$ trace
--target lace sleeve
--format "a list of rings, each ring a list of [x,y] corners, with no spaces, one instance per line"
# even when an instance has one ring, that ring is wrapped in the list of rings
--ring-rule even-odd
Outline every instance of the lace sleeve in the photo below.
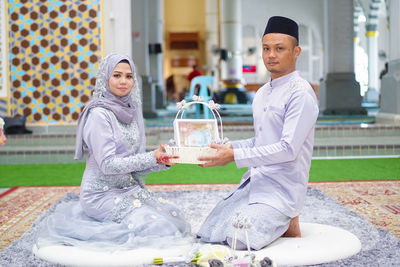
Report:
[[[169,167],[165,165],[158,165],[154,167],[152,167],[143,171],[137,172],[139,176],[143,178],[147,177],[149,173],[153,172],[164,171],[162,170],[167,170],[171,167]]]
[[[121,149],[122,145],[121,140],[114,136],[114,129],[108,114],[103,108],[96,108],[90,113],[84,129],[84,141],[97,164],[103,173],[107,175],[112,174],[121,174],[142,171],[158,166],[153,152],[149,152],[137,154],[130,153],[125,149]]]
[[[153,152],[148,152],[146,153],[138,154],[126,157],[121,157],[115,156],[104,160],[101,165],[101,168],[104,174],[120,174],[134,172],[141,172],[148,171],[147,174],[157,167],[158,165],[154,156]]]

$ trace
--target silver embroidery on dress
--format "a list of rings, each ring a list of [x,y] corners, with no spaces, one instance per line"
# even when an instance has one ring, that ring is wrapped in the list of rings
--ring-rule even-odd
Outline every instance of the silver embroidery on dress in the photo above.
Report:
[[[121,195],[113,200],[114,207],[111,212],[111,220],[119,223],[129,214],[135,209],[139,209],[145,204],[152,206],[160,212],[159,203],[166,205],[167,201],[164,199],[154,199],[149,192],[145,189],[144,182],[140,177],[145,176],[150,172],[167,168],[163,165],[158,165],[154,156],[154,151],[138,154],[140,147],[140,135],[137,123],[135,121],[128,125],[115,120],[117,122],[118,128],[121,132],[128,149],[131,154],[136,156],[122,157],[113,157],[104,161],[104,166],[106,173],[113,173],[108,175],[99,170],[94,175],[93,179],[89,179],[90,183],[86,184],[86,188],[95,191],[108,191],[114,189],[122,189],[131,190],[128,188],[137,187],[133,193]],[[175,212],[173,212],[167,208],[164,212],[174,216]],[[133,166],[139,171],[128,173]],[[112,112],[107,110],[106,112],[112,117],[116,116]]]

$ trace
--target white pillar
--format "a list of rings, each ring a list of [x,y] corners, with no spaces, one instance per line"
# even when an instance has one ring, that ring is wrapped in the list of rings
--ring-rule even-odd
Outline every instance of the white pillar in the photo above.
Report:
[[[214,88],[216,87],[216,83],[218,79],[219,75],[219,56],[214,54],[213,51],[214,49],[219,47],[218,36],[218,1],[212,0],[206,0],[205,12],[206,32],[206,62],[208,71],[208,75],[214,74]]]
[[[381,108],[376,118],[378,123],[388,123],[398,125],[400,125],[400,45],[399,47],[400,39],[400,18],[398,15],[400,11],[400,1],[396,0],[390,0],[390,17],[389,22],[390,26],[389,49],[389,54],[388,73],[383,76],[381,84]]]
[[[150,45],[151,45],[155,48],[156,45],[162,45],[163,39],[163,0],[150,0],[148,8],[148,31],[149,35],[148,40]],[[163,86],[163,60],[162,53],[154,51],[149,54],[150,76],[151,76],[156,87],[155,89],[156,93],[156,108],[160,109],[165,107],[166,98]]]
[[[379,94],[378,90],[379,86],[378,60],[378,47],[377,30],[373,31],[367,31],[366,36],[367,34],[368,57],[368,90],[365,97],[368,102],[377,102],[379,99]]]
[[[353,20],[353,0],[340,0],[332,1],[328,0],[324,3],[327,10],[327,15],[325,18],[325,31],[327,40],[324,41],[329,44],[329,48],[326,52],[329,59],[327,62],[328,72],[340,73],[347,72],[354,72],[354,61],[349,59],[354,59],[353,40],[354,35]]]
[[[236,80],[240,81],[242,77],[242,35],[241,12],[241,0],[222,0],[221,17],[221,48],[227,49],[231,56],[226,62],[222,71],[222,79],[229,79]]]
[[[132,0],[132,33],[128,36],[132,36],[132,56],[136,66],[138,75],[143,75],[150,76],[150,68],[148,48],[149,38],[149,27],[147,18],[148,16],[148,1],[144,0]]]
[[[141,0],[134,0],[132,3],[132,53],[135,63],[137,71],[137,75],[142,91],[143,115],[146,118],[152,118],[157,116],[156,109],[156,87],[151,76],[150,68],[149,45],[150,32],[149,28],[154,25],[149,25],[149,6],[151,1]],[[154,33],[153,28],[151,33]]]
[[[324,0],[325,26],[325,38],[324,42],[326,47],[325,51],[326,75],[324,81],[321,85],[320,96],[320,110],[327,115],[341,115],[366,114],[366,112],[361,106],[360,86],[355,79],[354,66],[354,44],[353,40],[354,36],[353,19],[353,0],[335,0],[337,1]]]
[[[112,53],[120,53],[132,56],[132,52],[131,25],[129,22],[131,19],[131,0],[121,0],[119,1],[103,1],[104,30],[104,35],[106,36],[104,39],[104,50],[106,55]]]
[[[163,17],[162,0],[150,0],[149,10],[148,21],[149,26],[148,31],[149,34],[148,39],[149,44],[153,45],[154,44],[162,44],[163,24]],[[156,83],[162,85],[163,74],[162,63],[162,53],[152,53],[149,55],[150,65],[150,75],[154,78]]]
[[[366,32],[368,52],[368,91],[366,92],[365,99],[369,102],[375,102],[375,103],[379,101],[379,89],[378,56],[378,36],[377,27],[379,22],[378,19],[379,7],[380,1],[375,0],[369,5],[370,10],[368,16],[368,22],[366,26]]]
[[[389,58],[391,61],[398,60],[400,59],[400,45],[399,47],[400,41],[400,17],[398,14],[400,11],[400,1],[396,0],[390,0],[390,15],[389,13],[390,19],[390,24],[389,53]]]

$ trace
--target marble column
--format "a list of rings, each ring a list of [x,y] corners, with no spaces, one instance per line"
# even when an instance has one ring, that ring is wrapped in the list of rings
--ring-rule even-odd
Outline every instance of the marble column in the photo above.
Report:
[[[131,14],[132,36],[132,56],[135,63],[138,75],[144,75],[149,76],[150,74],[149,49],[148,51],[149,35],[149,23],[147,19],[148,13],[148,4],[146,0],[133,0],[131,7]]]
[[[164,22],[163,17],[163,0],[152,0],[148,7],[149,9],[148,24],[149,22],[149,44],[152,48],[149,54],[150,71],[150,75],[153,79],[155,86],[156,109],[161,109],[165,107],[166,103],[166,95],[164,90],[163,73],[163,53],[162,49],[163,35],[163,26]],[[161,47],[161,51],[157,50]]]
[[[353,20],[353,12],[354,8],[352,0],[340,0],[334,1],[324,0],[325,33],[324,40],[325,46],[325,80],[321,83],[320,98],[320,110],[326,115],[345,115],[366,114],[366,110],[361,107],[361,103],[360,86],[355,79],[354,64],[354,56],[353,39],[354,35]]]
[[[230,56],[222,67],[222,79],[236,80],[240,82],[242,75],[242,35],[241,12],[241,0],[222,0],[221,15],[221,47],[228,50]]]
[[[212,0],[206,0],[206,11],[205,15],[206,27],[206,60],[207,68],[208,72],[207,75],[214,75],[214,88],[217,88],[218,84],[219,72],[219,56],[215,53],[215,49],[219,48],[218,15],[218,1]]]
[[[383,76],[381,83],[381,105],[380,111],[377,115],[376,119],[378,123],[386,123],[400,125],[400,44],[400,19],[399,15],[400,9],[400,1],[396,0],[390,0],[389,3],[390,7],[389,22],[390,26],[389,47],[389,52],[388,73]]]
[[[373,0],[369,7],[370,11],[369,11],[367,23],[366,28],[366,32],[368,52],[368,91],[366,92],[365,99],[366,101],[375,103],[379,101],[379,88],[378,57],[378,31],[377,33],[379,7],[380,1],[378,0]]]
[[[149,25],[149,1],[143,0],[133,0],[131,10],[132,17],[131,21],[132,25],[132,56],[135,63],[137,74],[142,92],[143,114],[144,118],[152,118],[157,117],[155,96],[156,96],[155,86],[150,71],[149,42]]]
[[[103,4],[104,36],[104,49],[105,55],[112,53],[120,53],[132,56],[131,24],[127,23],[131,17],[131,0],[121,0],[119,1],[104,1]]]

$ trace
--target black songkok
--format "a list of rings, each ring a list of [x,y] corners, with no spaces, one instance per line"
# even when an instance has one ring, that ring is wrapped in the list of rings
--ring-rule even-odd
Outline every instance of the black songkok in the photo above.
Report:
[[[294,21],[288,18],[279,16],[274,16],[269,19],[269,20],[265,29],[264,34],[265,35],[269,33],[279,33],[286,34],[292,36],[298,40],[298,24]]]

